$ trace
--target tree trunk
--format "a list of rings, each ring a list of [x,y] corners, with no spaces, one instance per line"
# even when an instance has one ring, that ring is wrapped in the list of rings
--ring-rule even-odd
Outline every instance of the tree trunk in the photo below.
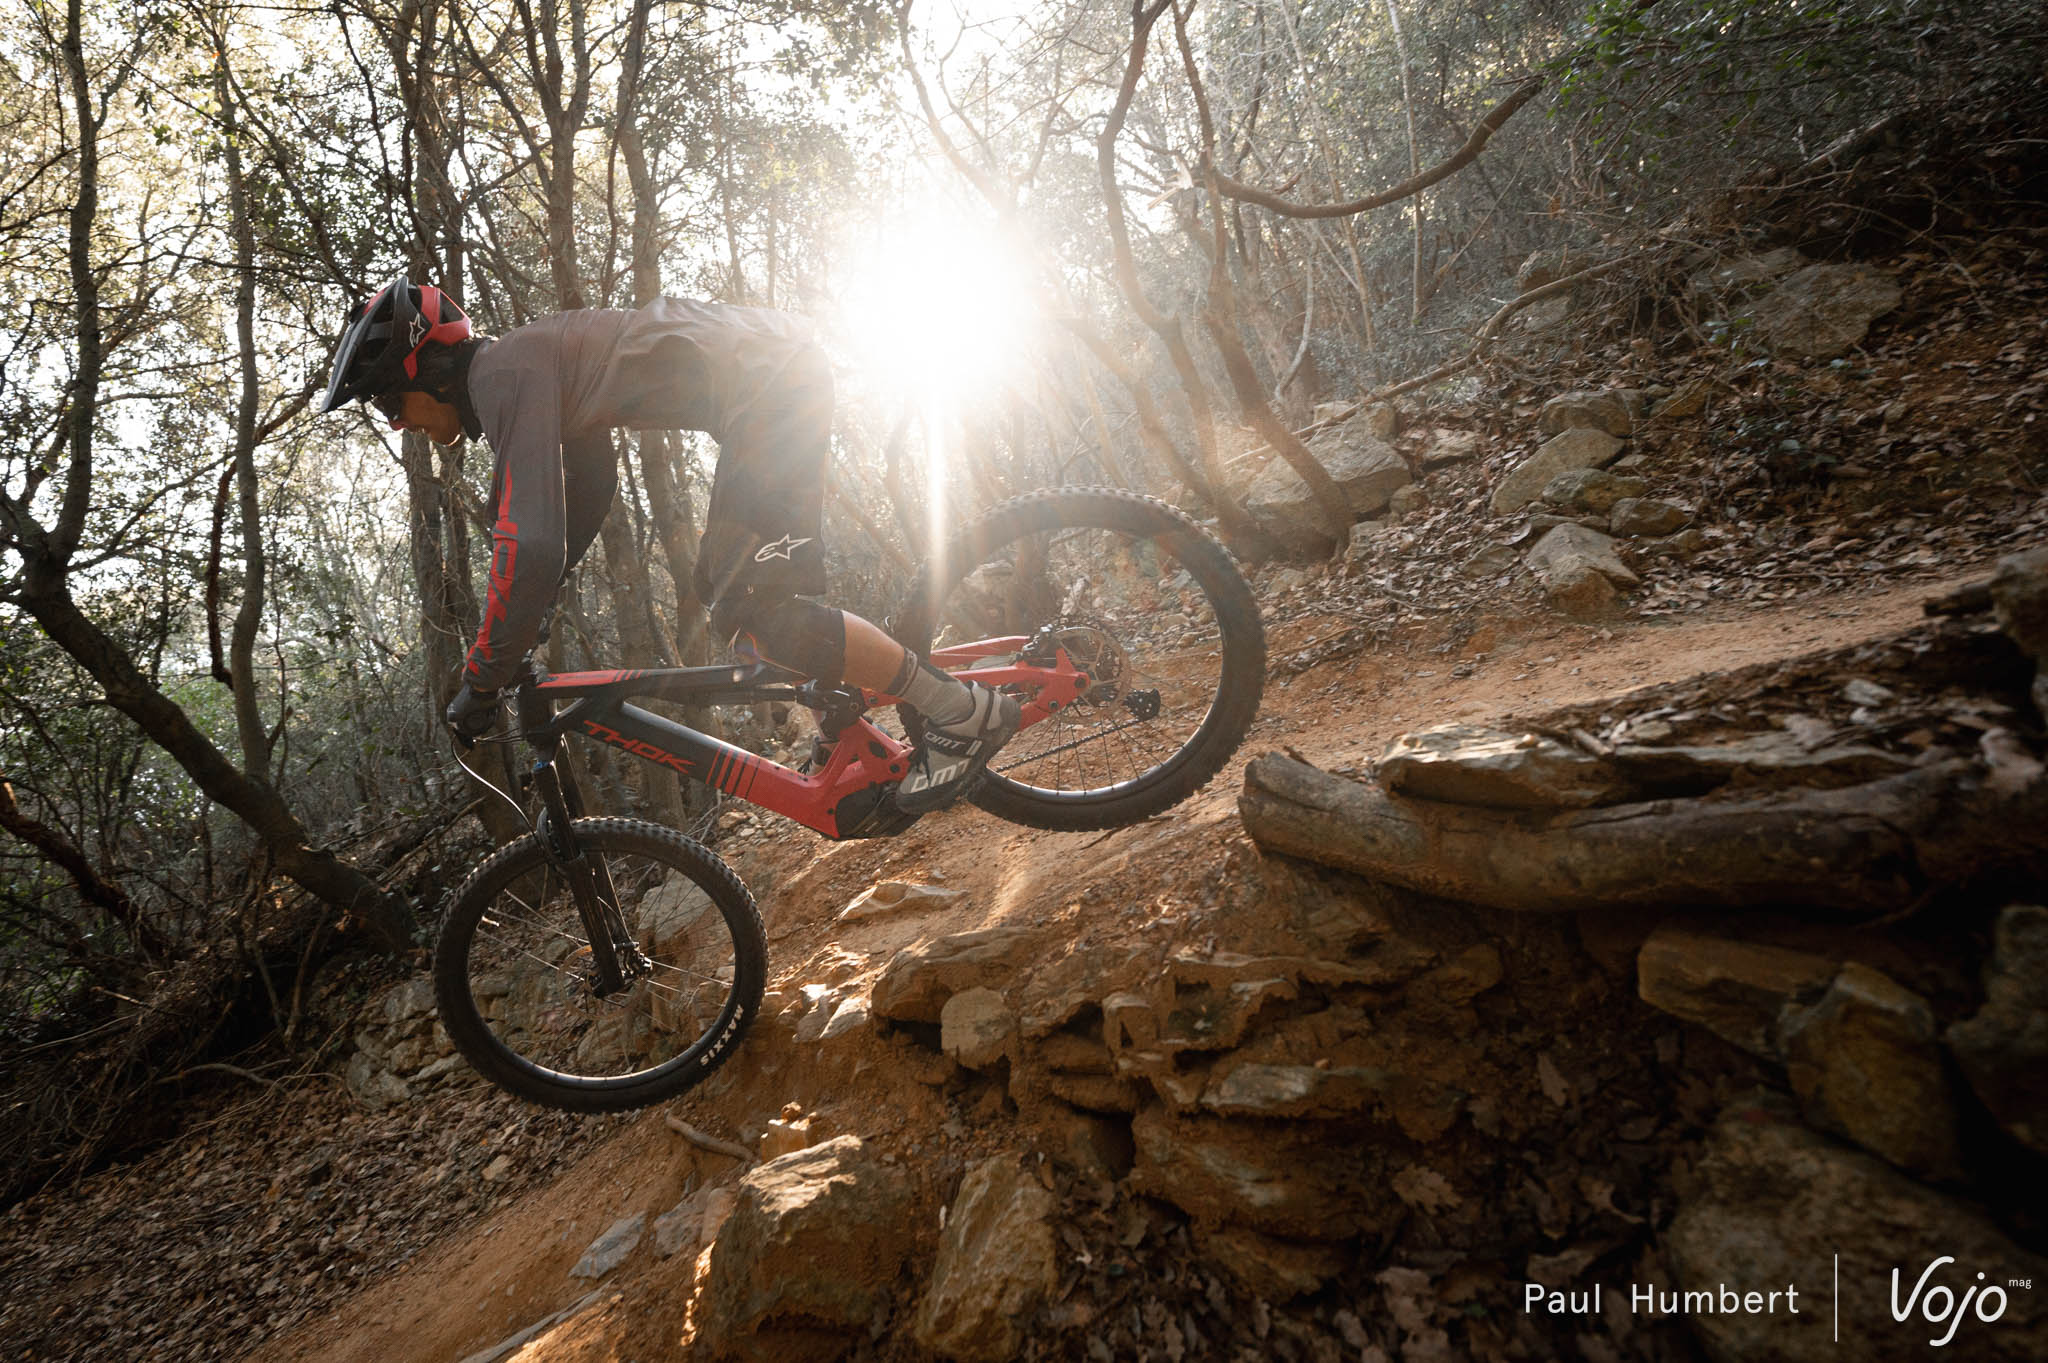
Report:
[[[311,846],[309,835],[273,786],[240,770],[195,727],[183,711],[150,682],[124,650],[80,611],[61,584],[23,592],[17,599],[43,630],[102,686],[111,705],[132,719],[190,775],[203,792],[242,819],[260,840],[279,871],[328,904],[352,917],[361,933],[381,948],[397,954],[410,950],[416,925],[410,906],[383,891],[374,880],[326,850]]]
[[[103,688],[109,704],[132,719],[187,772],[205,793],[231,810],[252,829],[282,872],[330,905],[356,918],[365,936],[393,952],[410,949],[414,924],[409,905],[383,892],[369,877],[324,850],[313,848],[302,825],[268,781],[244,772],[228,759],[154,683],[122,646],[77,608],[68,575],[94,500],[93,441],[104,352],[98,274],[92,254],[97,205],[97,105],[83,51],[81,0],[70,0],[61,47],[78,137],[75,157],[79,187],[69,215],[69,264],[73,297],[75,367],[65,419],[70,448],[55,524],[46,530],[26,503],[9,499],[2,504],[22,566],[12,599]]]
[[[146,958],[161,961],[169,958],[170,944],[154,926],[143,918],[135,903],[121,886],[105,878],[77,845],[59,831],[30,816],[19,807],[11,784],[0,780],[0,828],[35,849],[45,860],[68,875],[84,898],[101,909],[128,934],[138,951]]]
[[[1251,517],[1224,487],[1212,486],[1207,478],[1189,463],[1168,431],[1143,378],[1122,361],[1094,328],[1077,319],[1068,319],[1067,326],[1126,389],[1132,399],[1143,440],[1170,470],[1199,495],[1207,488],[1225,540],[1240,557],[1259,562],[1276,556],[1282,548],[1272,534]]]
[[[709,663],[714,642],[709,639],[706,607],[696,594],[694,578],[698,538],[687,487],[678,475],[678,440],[670,431],[651,431],[638,434],[635,448],[655,536],[661,547],[675,595],[675,644],[679,661],[686,665]],[[639,94],[645,74],[647,29],[654,0],[633,0],[618,84],[614,146],[626,164],[632,204],[630,259],[634,307],[645,307],[661,297],[659,202],[639,123]],[[715,735],[723,730],[715,711],[707,706],[685,706],[685,723]],[[694,814],[707,806],[713,793],[698,784],[686,784],[680,789],[683,810]]]
[[[1239,312],[1230,265],[1231,244],[1215,160],[1216,136],[1206,94],[1186,31],[1185,12],[1174,6],[1175,35],[1198,114],[1202,140],[1201,168],[1210,218],[1209,278],[1203,322],[1218,352],[1243,417],[1266,442],[1272,446],[1306,484],[1317,505],[1332,544],[1343,545],[1354,517],[1345,497],[1332,478],[1272,408],[1239,332]]]
[[[255,460],[260,397],[255,330],[255,243],[240,147],[237,107],[227,69],[228,38],[222,33],[215,56],[215,84],[226,163],[236,280],[235,299],[238,387],[232,450],[243,558],[242,598],[231,630],[228,661],[243,768],[252,778],[269,780],[273,742],[262,717],[254,665],[254,648],[266,597],[266,562]]]
[[[1861,918],[1909,910],[1934,889],[1989,875],[2048,875],[2048,780],[2009,796],[1990,789],[1976,763],[1954,760],[1841,789],[1780,791],[1747,798],[1657,800],[1562,813],[1513,811],[1392,797],[1375,783],[1339,778],[1274,753],[1250,763],[1239,808],[1246,828],[1261,847],[1442,897],[1504,910],[1539,912],[1606,908],[1713,907],[1740,910],[1763,904],[1796,904]]]

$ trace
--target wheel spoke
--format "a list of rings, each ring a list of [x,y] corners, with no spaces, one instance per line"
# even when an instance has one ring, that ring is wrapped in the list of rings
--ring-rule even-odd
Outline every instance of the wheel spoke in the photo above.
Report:
[[[547,865],[504,875],[493,885],[476,887],[462,950],[462,974],[482,1047],[501,1066],[509,1059],[523,1096],[534,1097],[533,1089],[568,1088],[539,1098],[572,1107],[601,1105],[576,1101],[591,1081],[655,1086],[733,1012],[740,987],[740,961],[727,916],[702,887],[705,882],[669,844],[681,836],[646,825],[623,824],[651,847],[586,845],[585,852],[602,860],[599,884],[611,887],[606,913],[634,939],[620,948],[626,979],[619,989],[600,995],[574,885]],[[757,1000],[761,981],[756,964],[746,987]],[[744,895],[734,882],[726,892]]]
[[[999,755],[973,798],[994,812],[1045,828],[1107,827],[1169,807],[1213,775],[1241,739],[1255,712],[1263,682],[1264,639],[1256,603],[1222,548],[1177,513],[1150,499],[1108,490],[1064,490],[1018,498],[962,533],[945,558],[950,577],[912,612],[910,643],[919,648],[997,634],[1028,636],[1027,660],[1041,664],[1063,656],[1090,678],[1090,691],[1020,734]]]

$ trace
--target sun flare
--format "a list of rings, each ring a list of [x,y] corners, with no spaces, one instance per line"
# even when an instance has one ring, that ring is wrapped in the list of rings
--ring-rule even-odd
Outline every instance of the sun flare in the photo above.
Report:
[[[1021,249],[988,224],[940,211],[923,211],[883,223],[844,297],[847,333],[856,349],[854,360],[881,383],[928,401],[956,401],[974,397],[1020,371],[1037,317]]]

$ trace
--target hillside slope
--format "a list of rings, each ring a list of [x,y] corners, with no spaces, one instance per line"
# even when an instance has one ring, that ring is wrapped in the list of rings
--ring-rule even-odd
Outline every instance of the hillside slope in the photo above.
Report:
[[[1248,945],[1287,939],[1299,886],[1218,901],[1218,886],[1244,882],[1257,855],[1235,826],[1235,768],[1184,812],[1108,836],[1039,833],[1002,826],[976,810],[951,814],[889,844],[825,845],[793,830],[750,859],[770,928],[779,997],[791,1002],[808,983],[859,993],[898,951],[956,933],[1009,926],[1024,929],[1015,951],[1020,973],[1089,946],[1147,953],[1226,942]],[[1360,764],[1415,721],[1451,717],[1488,721],[1521,710],[1576,703],[1711,671],[1887,636],[1916,623],[1927,586],[1842,594],[1675,626],[1547,626],[1499,644],[1464,677],[1447,675],[1463,656],[1402,658],[1356,657],[1317,665],[1273,687],[1254,747],[1284,745],[1329,770]],[[695,1189],[731,1186],[737,1162],[692,1146],[655,1113],[638,1118],[559,1177],[430,1249],[420,1261],[248,1356],[257,1361],[417,1363],[463,1358],[586,1298],[593,1285],[568,1274],[592,1240],[620,1218],[640,1213],[652,1221]],[[752,1143],[792,1107],[806,1121],[808,1141],[852,1133],[918,1171],[918,1221],[935,1243],[940,1212],[966,1168],[999,1151],[1065,1150],[1070,1133],[1046,1125],[987,1085],[965,1082],[909,1035],[798,1041],[795,1022],[772,1019],[758,1031],[715,1094],[686,1098],[674,1111],[696,1128]],[[685,1356],[693,1298],[709,1266],[694,1254],[660,1258],[649,1235],[582,1311],[522,1347],[521,1363]],[[889,878],[966,890],[961,906],[852,926],[833,918],[860,888]],[[1160,1232],[1149,1221],[1105,1223],[1076,1176],[1062,1172],[1079,1257]],[[1623,1048],[1639,1022],[1595,970],[1576,984],[1619,1013],[1614,1034],[1559,1032],[1553,1043],[1575,1068],[1603,1048]],[[1574,1018],[1589,1004],[1548,987],[1516,1002],[1535,1021],[1549,1009]],[[1311,614],[1275,630],[1276,657],[1314,641],[1330,622]],[[1248,1322],[1257,1308],[1233,1297]]]

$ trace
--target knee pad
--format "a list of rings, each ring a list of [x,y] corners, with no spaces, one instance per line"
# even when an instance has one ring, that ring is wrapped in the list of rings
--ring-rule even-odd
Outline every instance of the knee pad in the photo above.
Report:
[[[749,591],[733,599],[719,601],[711,612],[710,623],[716,635],[737,643],[743,638],[750,640],[756,653],[766,660],[801,673],[825,685],[836,686],[843,680],[845,661],[845,628],[841,611],[791,596],[764,596]]]

